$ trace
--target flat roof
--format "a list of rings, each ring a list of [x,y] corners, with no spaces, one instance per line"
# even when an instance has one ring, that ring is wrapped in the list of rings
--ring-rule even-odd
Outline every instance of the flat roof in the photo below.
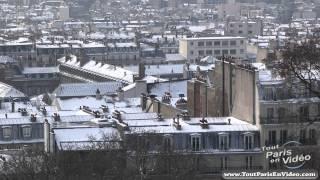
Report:
[[[215,37],[199,37],[185,38],[179,39],[182,40],[221,40],[236,39],[246,39],[245,37],[235,36],[237,37],[233,36],[219,36]]]

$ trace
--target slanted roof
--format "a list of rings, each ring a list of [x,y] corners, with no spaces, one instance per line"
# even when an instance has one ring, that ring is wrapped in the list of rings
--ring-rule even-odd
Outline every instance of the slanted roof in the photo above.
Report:
[[[58,87],[55,89],[54,94],[58,97],[79,97],[94,96],[96,93],[97,89],[99,89],[101,95],[110,95],[116,93],[117,90],[122,87],[122,83],[116,82],[102,82],[100,83],[76,83],[66,84],[62,84]]]
[[[0,82],[0,98],[11,98],[9,97],[16,98],[22,98],[26,97],[25,94],[11,86],[7,84]]]
[[[59,150],[71,151],[74,150],[88,150],[96,148],[95,143],[112,141],[112,140],[116,141],[120,141],[120,137],[119,133],[116,128],[108,127],[106,128],[85,128],[63,129],[54,129],[56,143]],[[113,144],[111,148],[115,149],[120,147],[118,143],[117,144]]]

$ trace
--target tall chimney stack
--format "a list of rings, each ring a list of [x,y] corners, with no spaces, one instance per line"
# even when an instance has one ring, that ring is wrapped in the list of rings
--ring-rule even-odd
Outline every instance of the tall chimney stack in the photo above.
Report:
[[[11,103],[12,112],[15,112],[15,103],[13,99]]]

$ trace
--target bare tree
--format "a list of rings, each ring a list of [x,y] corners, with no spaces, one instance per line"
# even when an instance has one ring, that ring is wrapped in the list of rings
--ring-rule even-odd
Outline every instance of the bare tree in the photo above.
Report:
[[[310,92],[319,97],[320,97],[320,82],[319,84],[320,78],[320,43],[319,39],[315,38],[313,39],[309,39],[305,41],[301,42],[296,41],[288,43],[286,47],[282,51],[282,55],[283,59],[278,63],[277,70],[281,76],[288,77],[294,77],[301,81]]]

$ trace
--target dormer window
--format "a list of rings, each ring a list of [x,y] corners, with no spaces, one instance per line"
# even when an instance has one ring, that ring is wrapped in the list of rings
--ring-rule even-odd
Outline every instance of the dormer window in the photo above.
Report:
[[[219,150],[226,150],[230,148],[230,141],[229,134],[227,133],[219,133]]]
[[[10,138],[12,135],[12,127],[8,126],[4,126],[6,127],[2,127],[3,133],[3,137],[6,138]]]
[[[250,132],[246,133],[244,133],[244,149],[247,150],[253,149],[254,141],[254,134]]]
[[[200,151],[201,147],[201,135],[199,134],[191,134],[191,145],[192,151]]]

